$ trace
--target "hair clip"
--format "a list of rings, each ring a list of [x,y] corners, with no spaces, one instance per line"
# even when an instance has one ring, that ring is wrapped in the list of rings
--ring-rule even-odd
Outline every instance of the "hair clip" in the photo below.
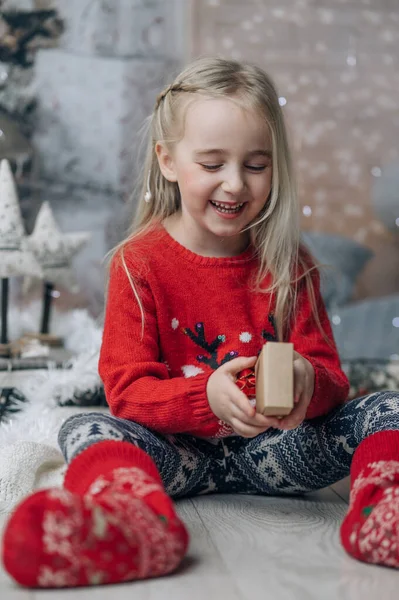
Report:
[[[145,192],[144,199],[146,203],[149,203],[152,199],[152,194],[150,188],[150,177],[151,173],[149,172],[147,180],[147,191]]]

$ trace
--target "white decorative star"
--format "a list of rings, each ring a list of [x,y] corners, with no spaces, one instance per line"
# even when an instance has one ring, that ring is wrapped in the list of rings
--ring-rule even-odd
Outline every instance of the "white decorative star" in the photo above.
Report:
[[[23,244],[26,237],[20,209],[18,196],[12,172],[9,163],[7,159],[3,159],[0,164],[0,278],[7,278],[11,276],[24,275],[32,275],[38,277],[42,277],[42,270],[35,257]]]
[[[71,268],[71,261],[73,257],[87,242],[91,236],[90,232],[62,233],[55,220],[49,202],[44,202],[41,207],[36,219],[34,230],[31,235],[26,238],[25,244],[34,254],[42,268],[44,280],[55,284],[59,284],[73,292],[77,291],[77,284]],[[28,288],[32,283],[31,279],[28,283]]]

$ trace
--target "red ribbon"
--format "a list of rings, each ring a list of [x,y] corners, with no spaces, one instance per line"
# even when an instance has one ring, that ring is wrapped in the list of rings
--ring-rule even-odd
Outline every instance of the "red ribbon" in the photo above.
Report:
[[[255,396],[256,390],[256,383],[255,374],[253,369],[245,369],[238,374],[236,381],[236,383],[240,389],[242,391],[249,397]]]

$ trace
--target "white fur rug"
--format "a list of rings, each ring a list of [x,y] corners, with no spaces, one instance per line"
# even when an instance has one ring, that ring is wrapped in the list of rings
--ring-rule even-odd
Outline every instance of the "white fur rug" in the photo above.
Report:
[[[106,411],[106,408],[59,407],[57,401],[65,401],[77,391],[93,388],[100,383],[97,367],[99,347],[101,342],[102,328],[101,324],[95,322],[85,310],[74,310],[66,314],[61,314],[54,311],[50,332],[64,337],[66,348],[74,352],[75,356],[70,362],[72,368],[63,370],[57,369],[34,371],[23,378],[17,388],[30,400],[20,413],[16,413],[6,422],[0,424],[0,512],[9,512],[18,501],[35,489],[52,485],[61,485],[65,468],[64,460],[57,443],[57,436],[62,422],[72,414],[94,410]],[[14,309],[10,311],[10,340],[16,339],[28,331],[36,331],[40,318],[40,306],[38,302],[22,312]],[[5,374],[0,372],[0,386],[2,386],[1,379]]]

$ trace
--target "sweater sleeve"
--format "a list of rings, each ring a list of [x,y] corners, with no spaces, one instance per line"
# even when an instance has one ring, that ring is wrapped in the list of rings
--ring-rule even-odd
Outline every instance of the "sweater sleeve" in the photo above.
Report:
[[[131,274],[144,311],[144,326],[142,330],[142,317],[140,308],[120,258],[115,256],[111,265],[103,335],[99,361],[99,372],[104,384],[105,394],[112,414],[120,418],[134,421],[146,427],[163,434],[184,433],[206,437],[215,435],[219,428],[218,419],[211,410],[206,396],[206,386],[209,374],[202,374],[192,378],[176,377],[171,378],[166,365],[161,360],[159,350],[157,319],[155,304],[149,284],[141,274],[137,275],[128,267]]]
[[[314,316],[304,280],[300,283],[300,288],[296,316],[289,340],[294,344],[294,349],[312,364],[315,374],[315,385],[313,395],[305,418],[309,419],[324,415],[346,401],[349,393],[349,382],[341,367],[339,355],[336,347],[330,322],[320,291],[320,274],[315,270],[312,274],[317,311],[323,330],[329,341],[328,343],[321,332]]]

